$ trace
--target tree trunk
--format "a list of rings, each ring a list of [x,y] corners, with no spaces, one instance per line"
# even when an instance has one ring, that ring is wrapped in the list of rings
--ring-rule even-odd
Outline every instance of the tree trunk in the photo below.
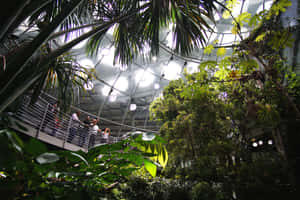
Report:
[[[18,96],[12,95],[13,99],[5,95],[13,91],[10,90],[13,88],[17,81],[25,81],[23,80],[15,80],[21,72],[22,73],[26,66],[26,65],[33,55],[55,30],[77,7],[83,0],[75,0],[70,3],[66,5],[66,8],[62,10],[62,13],[55,17],[52,23],[48,26],[27,46],[23,50],[19,51],[7,65],[7,70],[0,79],[1,80],[0,85],[1,90],[0,92],[0,96],[5,97],[0,103],[0,113]],[[24,89],[28,88],[25,83],[23,87]],[[20,88],[16,91],[24,91],[24,90]],[[21,92],[17,92],[18,95]],[[34,83],[31,80],[30,82]]]
[[[9,71],[6,71],[2,77],[0,77],[0,89],[1,87],[0,95],[3,97],[0,102],[0,113],[9,105],[20,95],[28,89],[40,76],[40,74],[37,74],[38,77],[33,77],[34,81],[28,80],[22,76],[18,76],[19,74],[24,72],[26,65],[32,56],[39,48],[50,36],[51,34],[62,21],[79,5],[82,0],[76,0],[76,2],[72,2],[64,12],[57,16],[49,26],[44,30],[26,47],[22,51],[18,52],[11,63],[9,63]],[[76,39],[50,53],[50,54],[43,58],[39,64],[40,71],[47,70],[49,63],[54,59],[66,52],[70,50],[75,45],[99,32],[104,31],[110,27],[113,24],[117,22],[123,21],[136,14],[140,10],[144,9],[146,5],[145,5],[133,11],[122,16],[118,17],[113,20],[102,25],[82,35]],[[26,84],[20,84],[20,88],[16,88],[15,84],[19,82],[26,82]]]

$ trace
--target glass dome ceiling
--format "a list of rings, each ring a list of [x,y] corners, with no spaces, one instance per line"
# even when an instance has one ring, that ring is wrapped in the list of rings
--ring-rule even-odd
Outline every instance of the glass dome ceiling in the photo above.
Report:
[[[103,39],[97,55],[92,57],[86,55],[85,50],[86,40],[76,45],[71,51],[81,65],[87,68],[92,68],[96,70],[97,80],[91,80],[85,85],[86,91],[79,90],[79,88],[74,89],[77,98],[74,105],[85,111],[118,123],[156,131],[160,128],[153,122],[149,122],[149,104],[156,98],[160,96],[163,89],[170,81],[183,77],[184,69],[189,73],[197,72],[199,63],[208,60],[213,60],[217,61],[223,57],[231,54],[234,45],[249,35],[251,29],[245,25],[240,36],[232,34],[233,22],[233,18],[244,12],[255,14],[263,10],[271,7],[273,0],[238,0],[235,6],[232,10],[231,16],[227,13],[225,9],[216,4],[218,11],[214,13],[215,25],[211,21],[207,21],[213,30],[206,30],[206,47],[210,46],[214,47],[210,53],[205,53],[206,49],[205,47],[194,50],[189,56],[183,56],[175,53],[174,48],[173,24],[160,32],[160,48],[158,56],[148,57],[150,50],[149,46],[145,44],[143,49],[131,64],[127,65],[114,64],[114,53],[115,49],[113,36],[115,26],[109,29]],[[112,126],[112,132],[118,135],[126,131],[123,126],[119,126],[114,129]],[[78,33],[71,33],[68,36],[67,42],[79,36]],[[67,41],[63,35],[60,39],[61,44]],[[91,28],[86,28],[83,32],[89,31]],[[221,49],[223,51],[221,56],[219,53]],[[225,0],[220,2],[225,4]]]

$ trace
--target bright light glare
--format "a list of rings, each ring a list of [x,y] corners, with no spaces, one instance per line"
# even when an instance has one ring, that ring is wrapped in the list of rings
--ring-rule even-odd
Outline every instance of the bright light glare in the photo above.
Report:
[[[110,66],[113,67],[114,55],[115,47],[111,47],[110,49],[105,49],[105,50],[102,54],[102,50],[98,58],[101,59],[102,59],[101,62],[102,63]]]
[[[198,68],[199,64],[198,63],[194,63],[190,62],[192,63],[188,63],[186,67],[187,68],[187,72],[190,74],[194,73],[198,71]]]
[[[126,66],[128,65],[120,65],[118,66],[121,72],[122,71],[126,71],[128,67]]]
[[[110,28],[108,29],[107,34],[112,35],[113,35],[115,29],[117,25],[115,24]]]
[[[247,11],[249,6],[249,1],[244,1],[244,3],[237,1],[237,2],[233,8],[232,13],[233,17],[235,17],[235,18],[241,14],[243,12]],[[243,10],[241,11],[242,6],[243,6]]]
[[[141,70],[136,71],[135,76],[135,80],[136,84],[140,84],[137,86],[142,87],[146,87],[150,85],[154,80],[155,78],[153,74],[153,71],[149,69],[145,70],[145,73],[144,70],[140,69]]]
[[[130,104],[130,111],[132,111],[136,110],[137,107],[136,104]]]
[[[128,80],[124,77],[120,77],[115,84],[114,87],[115,88],[121,91],[126,91],[128,87]],[[111,87],[106,85],[107,86],[104,86],[102,90],[102,94],[105,96],[109,96],[108,95],[110,91]],[[119,93],[119,92],[114,90],[111,95],[118,95]],[[109,85],[113,85],[114,81],[115,80],[108,81]]]
[[[152,58],[153,61],[156,61],[157,59],[156,55],[155,57],[154,55]]]
[[[101,48],[100,55],[101,56],[106,56],[110,54],[110,49],[108,48],[103,48],[102,50]]]
[[[164,64],[163,69],[165,76],[165,78],[169,80],[174,80],[179,78],[181,73],[181,66],[177,63],[173,61],[171,61],[167,66],[165,65]]]
[[[259,140],[258,143],[259,145],[263,145],[263,141],[261,140]]]
[[[154,84],[154,89],[156,89],[156,90],[160,88],[160,85],[157,83]]]
[[[128,87],[128,80],[124,77],[120,77],[117,81],[115,85],[115,89],[116,87],[117,89],[122,91],[126,91]]]
[[[255,142],[253,142],[252,145],[253,147],[257,147],[259,145]]]
[[[90,68],[94,68],[94,64],[92,60],[88,59],[82,59],[78,61],[79,64],[84,67],[89,69]]]
[[[117,98],[117,95],[113,94],[112,93],[109,97],[109,101],[111,102],[115,102]]]
[[[274,0],[266,0],[264,5],[262,4],[259,6],[256,12],[257,13],[261,12],[262,11],[264,10],[262,9],[269,10],[271,8],[273,1]]]
[[[173,48],[175,44],[175,42],[173,40],[173,33],[171,32],[169,32],[166,38],[167,44],[167,45],[169,48]]]
[[[271,145],[273,144],[273,142],[270,138],[270,140],[268,140],[268,144]]]

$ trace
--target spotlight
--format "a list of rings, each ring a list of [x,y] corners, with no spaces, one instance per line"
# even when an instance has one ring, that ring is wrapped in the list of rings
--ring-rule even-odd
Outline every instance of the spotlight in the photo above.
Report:
[[[129,107],[130,111],[132,111],[136,110],[137,107],[136,104],[130,104],[130,109]]]
[[[255,142],[253,142],[252,145],[253,147],[257,147],[259,145]]]
[[[160,88],[160,85],[157,83],[154,84],[154,89],[156,89],[156,90]]]
[[[263,145],[263,141],[261,140],[259,140],[258,143],[259,145]]]
[[[270,138],[270,140],[268,140],[268,144],[271,145],[273,144],[273,142]]]

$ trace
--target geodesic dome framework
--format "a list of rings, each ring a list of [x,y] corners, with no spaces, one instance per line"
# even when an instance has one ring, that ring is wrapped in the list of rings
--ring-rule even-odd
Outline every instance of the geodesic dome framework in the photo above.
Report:
[[[183,77],[183,72],[193,73],[198,70],[198,66],[202,61],[213,60],[217,61],[231,54],[235,45],[250,34],[251,28],[244,24],[241,30],[241,35],[232,34],[233,23],[234,19],[242,13],[247,12],[253,15],[271,7],[273,0],[239,0],[232,10],[231,17],[228,13],[226,18],[226,10],[217,4],[218,11],[214,13],[215,24],[208,20],[208,22],[212,30],[206,30],[206,47],[212,46],[211,52],[207,53],[205,47],[195,50],[188,56],[183,56],[174,52],[173,36],[172,33],[173,26],[171,23],[168,28],[160,32],[160,51],[157,56],[150,58],[146,57],[150,50],[146,44],[145,47],[130,65],[121,65],[113,63],[114,45],[114,41],[113,37],[114,27],[109,30],[101,44],[101,47],[97,55],[93,57],[86,56],[85,51],[85,47],[86,41],[81,42],[72,49],[72,54],[74,54],[81,65],[87,68],[94,68],[98,77],[97,80],[92,80],[86,84],[86,91],[83,91],[78,88],[73,88],[76,95],[75,105],[85,111],[100,117],[114,121],[122,125],[128,125],[147,129],[155,131],[159,130],[159,125],[149,121],[149,104],[156,98],[160,96],[163,89],[170,81]],[[292,26],[297,25],[297,1],[292,1],[293,5],[282,17],[285,25]],[[113,133],[117,135],[121,135],[129,130],[123,126],[111,127]],[[70,33],[68,40],[74,39],[78,35]],[[62,37],[60,42],[62,43],[66,40]],[[220,2],[225,4],[225,1]]]

